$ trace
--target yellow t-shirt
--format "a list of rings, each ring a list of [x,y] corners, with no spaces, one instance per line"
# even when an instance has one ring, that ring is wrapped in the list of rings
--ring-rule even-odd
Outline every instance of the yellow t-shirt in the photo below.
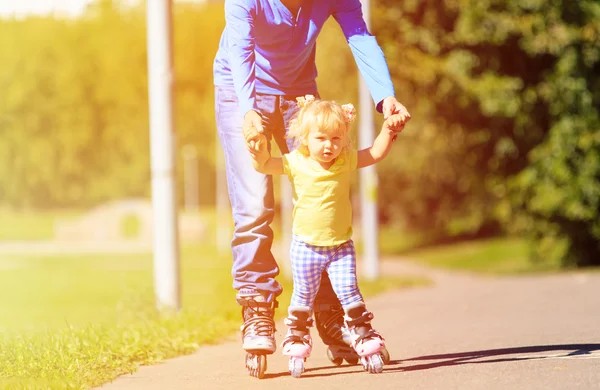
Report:
[[[352,209],[350,197],[350,188],[351,172],[357,168],[357,151],[344,152],[338,157],[333,165],[327,170],[322,167],[315,161],[296,150],[283,156],[284,171],[288,176],[292,184],[293,192],[293,233],[301,240],[311,245],[320,246],[329,246],[338,245],[350,239],[352,235]]]

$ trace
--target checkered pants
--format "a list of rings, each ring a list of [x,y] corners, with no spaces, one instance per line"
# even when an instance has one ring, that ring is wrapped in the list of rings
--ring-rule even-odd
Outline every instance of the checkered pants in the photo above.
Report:
[[[313,246],[302,241],[293,236],[290,253],[294,286],[291,301],[291,306],[312,306],[320,285],[322,272],[327,271],[334,291],[343,307],[363,299],[358,286],[356,274],[356,256],[353,241],[349,240],[340,245],[332,246]]]

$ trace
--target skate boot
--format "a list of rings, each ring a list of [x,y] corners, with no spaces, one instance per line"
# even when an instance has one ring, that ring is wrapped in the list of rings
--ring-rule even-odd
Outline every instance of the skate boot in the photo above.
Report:
[[[289,315],[284,322],[289,328],[285,338],[282,342],[281,347],[284,355],[289,356],[289,360],[288,367],[289,371],[294,378],[299,378],[304,371],[304,363],[309,356],[312,350],[312,342],[308,328],[312,325],[313,321],[311,317],[310,308],[305,306],[298,307],[290,307],[288,311]]]
[[[236,297],[237,302],[242,306],[242,314],[244,322],[241,328],[243,345],[243,349],[247,352],[245,365],[250,375],[262,379],[267,368],[266,355],[273,354],[276,350],[276,345],[274,337],[275,325],[273,318],[275,308],[277,308],[277,302],[274,298],[270,300],[257,291],[241,289],[238,293]]]
[[[358,363],[359,357],[351,345],[351,341],[350,334],[344,323],[344,312],[341,305],[321,304],[315,304],[315,317],[316,327],[323,342],[328,346],[327,353],[328,358],[334,365],[338,366],[342,364],[345,359],[348,364],[354,365]]]
[[[345,322],[350,334],[352,345],[359,356],[365,371],[372,373],[380,373],[383,371],[384,361],[382,352],[385,348],[384,340],[382,336],[372,328],[370,322],[374,317],[372,313],[367,311],[364,302],[356,302],[345,308]]]

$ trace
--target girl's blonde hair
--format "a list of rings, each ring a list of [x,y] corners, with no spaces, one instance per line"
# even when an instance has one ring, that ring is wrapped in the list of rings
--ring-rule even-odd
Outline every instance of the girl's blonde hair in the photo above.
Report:
[[[317,129],[325,133],[337,135],[345,137],[346,143],[343,147],[347,150],[352,149],[352,143],[349,134],[350,122],[354,121],[355,113],[354,107],[350,104],[341,106],[333,101],[321,100],[317,100],[311,95],[306,95],[306,97],[297,98],[300,109],[290,123],[287,138],[294,139],[294,145],[303,155],[308,155],[308,150],[306,143],[309,134],[312,129]]]

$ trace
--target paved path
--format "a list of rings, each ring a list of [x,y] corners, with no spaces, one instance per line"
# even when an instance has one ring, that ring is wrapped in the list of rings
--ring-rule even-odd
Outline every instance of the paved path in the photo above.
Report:
[[[261,380],[247,376],[243,365],[244,355],[236,336],[229,342],[215,346],[202,347],[194,354],[170,360],[155,366],[143,367],[135,374],[123,376],[101,390],[228,389],[412,389],[600,389],[600,272],[583,272],[555,275],[501,278],[481,277],[422,269],[409,263],[396,261],[382,263],[382,272],[422,275],[429,276],[435,281],[435,285],[386,293],[368,300],[368,307],[375,313],[374,326],[385,336],[392,360],[381,375],[366,374],[360,366],[333,366],[325,356],[325,350],[317,338],[312,356],[306,363],[307,370],[300,379],[294,379],[287,373],[287,359],[278,351],[269,358],[266,378]],[[281,341],[285,327],[279,323],[277,339]]]

